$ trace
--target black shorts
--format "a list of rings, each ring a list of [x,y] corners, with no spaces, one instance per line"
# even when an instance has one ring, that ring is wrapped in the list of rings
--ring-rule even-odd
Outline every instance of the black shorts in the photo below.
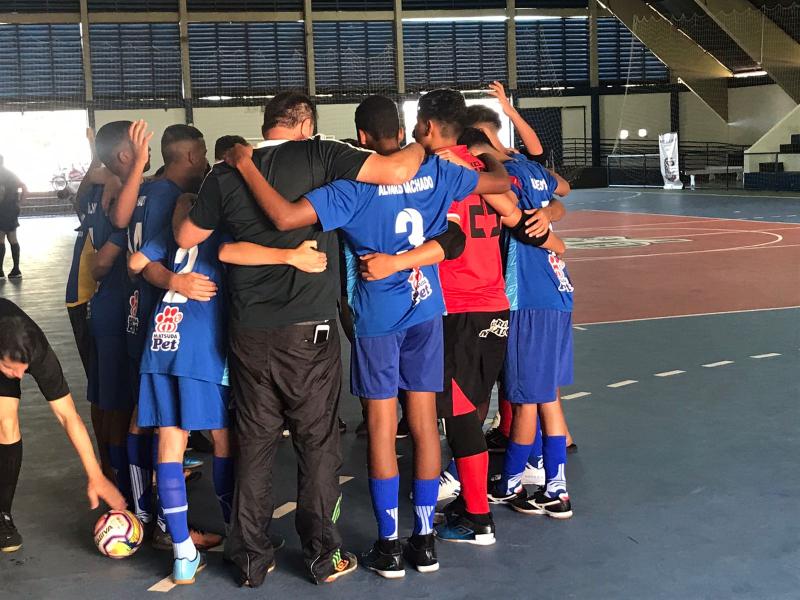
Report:
[[[444,391],[437,394],[437,409],[439,418],[447,418],[471,412],[484,403],[490,400],[492,389],[498,379],[503,366],[507,345],[509,310],[494,312],[483,312],[448,314],[444,318]]]

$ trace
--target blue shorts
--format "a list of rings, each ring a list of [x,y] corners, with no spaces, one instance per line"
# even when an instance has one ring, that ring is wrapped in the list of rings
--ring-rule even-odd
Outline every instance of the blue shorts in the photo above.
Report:
[[[140,381],[140,393],[137,424],[141,427],[175,426],[186,431],[221,429],[229,426],[229,391],[226,386],[195,379],[162,374],[142,373]]]
[[[87,394],[89,401],[96,405],[102,410],[125,411],[131,411],[135,404],[132,387],[129,375],[129,364],[125,335],[109,335],[107,336],[95,336],[90,355]]]
[[[556,400],[558,388],[573,383],[573,355],[572,312],[547,309],[524,309],[511,312],[508,337],[508,346],[504,367],[503,379],[506,397],[513,403],[528,404],[548,403]]]
[[[356,338],[352,346],[351,361],[351,391],[353,395],[369,399],[387,399],[397,397],[399,388],[409,391],[438,392],[443,391],[443,348],[442,317],[437,317],[401,331],[383,336]]]

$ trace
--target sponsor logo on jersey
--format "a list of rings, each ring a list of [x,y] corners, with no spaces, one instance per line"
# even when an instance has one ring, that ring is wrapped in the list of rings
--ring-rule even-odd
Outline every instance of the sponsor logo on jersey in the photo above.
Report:
[[[479,338],[487,338],[489,334],[493,334],[500,338],[504,338],[508,337],[508,320],[498,319],[493,319],[490,324],[489,328],[483,330],[479,332]]]
[[[547,184],[546,180],[530,177],[530,183],[533,188],[538,191],[547,191]]]
[[[155,326],[152,336],[151,351],[161,351],[174,352],[178,350],[180,342],[180,333],[177,331],[179,323],[183,320],[183,314],[177,306],[167,306],[160,313],[155,314]]]
[[[135,290],[129,298],[129,314],[127,318],[127,325],[126,330],[128,334],[135,335],[137,334],[139,325],[138,313],[139,299],[139,291]]]
[[[144,194],[143,196],[139,196],[137,199],[137,207],[141,207],[145,205],[146,200],[146,196]]]
[[[572,293],[574,289],[565,271],[565,264],[554,252],[548,252],[548,261],[556,276],[559,282],[558,291]]]
[[[419,268],[413,268],[409,277],[408,280],[411,286],[412,306],[416,306],[420,302],[431,296],[432,292],[430,281]]]
[[[598,237],[576,238],[564,238],[563,240],[568,249],[608,249],[621,248],[642,247],[657,244],[690,242],[691,240],[679,238],[629,238],[625,236],[596,236]]]
[[[412,194],[429,190],[434,188],[434,182],[432,176],[425,176],[419,178],[413,179],[400,185],[382,185],[378,186],[378,195],[381,196],[405,194]]]

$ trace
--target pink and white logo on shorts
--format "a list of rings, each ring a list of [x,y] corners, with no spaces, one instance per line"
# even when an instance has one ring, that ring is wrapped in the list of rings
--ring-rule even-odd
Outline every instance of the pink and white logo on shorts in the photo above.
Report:
[[[180,333],[177,331],[179,323],[183,320],[183,314],[178,307],[172,306],[167,306],[159,313],[155,314],[155,327],[152,336],[151,351],[177,351],[180,343]]]
[[[421,301],[426,299],[431,296],[432,292],[430,281],[428,279],[420,269],[415,267],[411,271],[408,281],[410,283],[412,290],[412,305],[416,306]]]

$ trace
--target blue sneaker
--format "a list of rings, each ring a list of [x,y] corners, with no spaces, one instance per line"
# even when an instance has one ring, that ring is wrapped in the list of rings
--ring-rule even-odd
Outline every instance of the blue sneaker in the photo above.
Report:
[[[201,467],[204,463],[204,461],[199,459],[188,456],[184,456],[183,463],[183,468],[188,470],[195,469]]]
[[[173,573],[172,577],[173,581],[176,585],[184,585],[193,584],[197,573],[204,569],[206,565],[205,555],[198,551],[196,555],[195,559],[175,559],[173,569]]]
[[[495,526],[490,514],[486,524],[481,524],[477,523],[464,514],[456,513],[449,514],[446,522],[439,525],[434,528],[434,533],[437,538],[443,541],[450,542],[466,543],[475,545],[484,546],[492,545],[496,542],[495,533]]]

